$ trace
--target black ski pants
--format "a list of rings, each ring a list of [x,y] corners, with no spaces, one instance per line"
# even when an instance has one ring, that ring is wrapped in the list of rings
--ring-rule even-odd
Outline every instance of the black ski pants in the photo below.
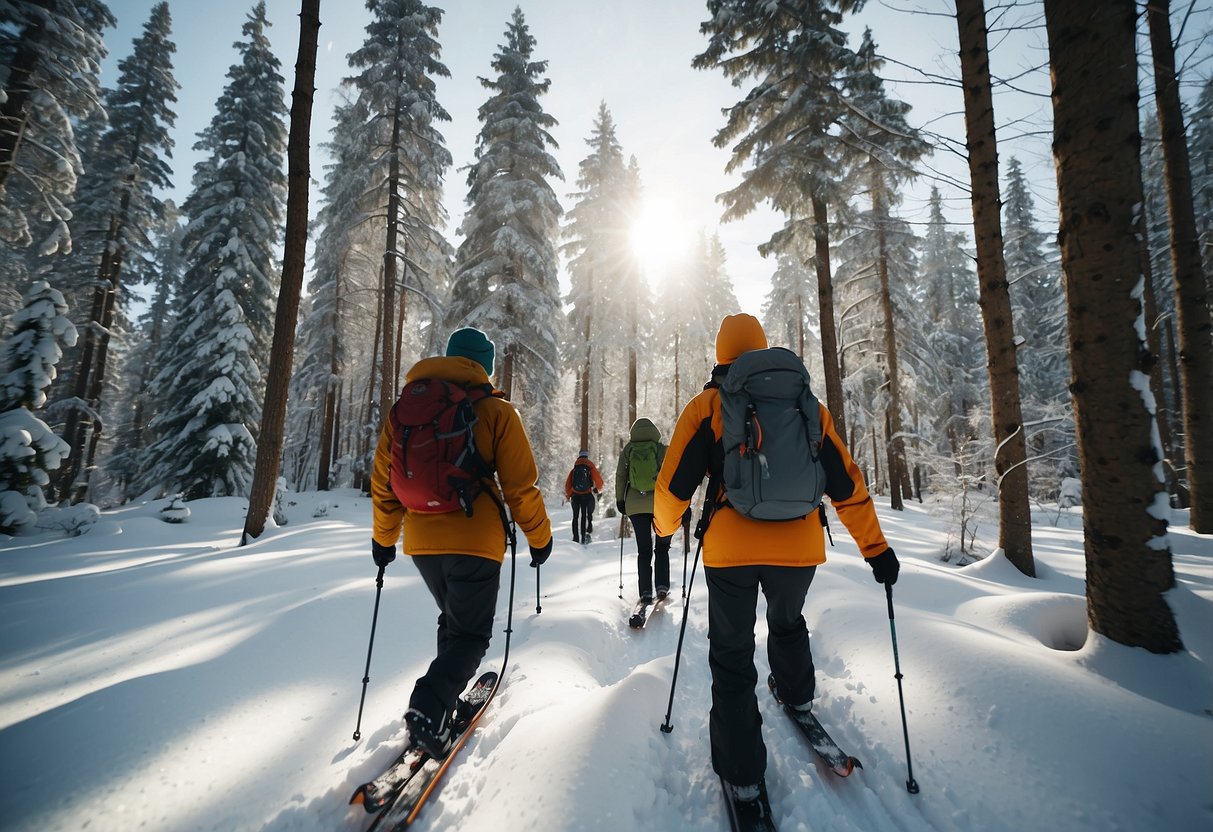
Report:
[[[439,608],[437,624],[437,654],[424,675],[416,683],[409,704],[439,725],[453,709],[457,699],[479,667],[490,643],[498,593],[501,564],[483,557],[461,554],[413,555],[412,560]]]
[[[672,536],[656,536],[656,545],[654,545],[653,516],[650,512],[629,515],[637,546],[637,558],[638,588],[640,596],[653,596],[654,585],[668,588],[670,584],[669,571],[669,552]]]
[[[573,518],[572,523],[574,540],[578,542],[584,542],[592,530],[592,517],[595,506],[595,500],[592,492],[583,493],[573,493],[571,497],[572,511]]]
[[[705,568],[708,590],[709,640],[709,662],[712,679],[712,706],[709,718],[713,769],[732,785],[747,786],[761,781],[766,769],[766,751],[761,732],[762,723],[756,695],[758,679],[754,658],[757,597],[760,587],[766,599],[768,628],[767,645],[768,663],[783,701],[793,705],[811,701],[815,690],[814,669],[807,629],[802,610],[816,567],[749,566]]]

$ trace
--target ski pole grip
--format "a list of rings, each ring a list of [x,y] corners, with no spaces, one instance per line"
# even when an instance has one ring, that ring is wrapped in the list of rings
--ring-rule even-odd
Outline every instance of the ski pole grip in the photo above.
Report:
[[[894,613],[892,597],[892,585],[887,583],[885,585],[887,602],[888,616],[891,621],[894,620]]]

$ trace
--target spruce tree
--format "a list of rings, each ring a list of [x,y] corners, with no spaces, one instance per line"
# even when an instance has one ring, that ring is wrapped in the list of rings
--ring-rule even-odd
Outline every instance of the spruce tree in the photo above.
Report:
[[[465,239],[458,249],[454,277],[447,306],[446,321],[449,330],[471,325],[485,331],[496,345],[498,384],[510,397],[530,405],[523,412],[529,434],[538,448],[548,446],[560,369],[559,349],[561,310],[556,243],[562,209],[550,182],[564,177],[549,149],[557,146],[549,131],[558,123],[542,107],[538,99],[548,91],[551,81],[542,77],[548,62],[532,60],[535,43],[520,9],[516,9],[492,65],[498,76],[480,81],[493,94],[479,109],[480,126],[475,157],[468,174],[468,211],[460,229]]]
[[[448,246],[440,233],[447,219],[441,203],[443,176],[453,161],[436,124],[451,118],[437,100],[434,77],[449,77],[449,71],[441,61],[437,30],[444,12],[417,0],[368,0],[367,6],[372,15],[363,45],[349,56],[350,67],[361,72],[344,82],[357,92],[356,104],[367,120],[354,126],[349,141],[359,147],[367,171],[359,178],[368,184],[370,202],[384,227],[380,313],[380,384],[377,408],[382,419],[396,399],[402,367],[401,345],[409,298],[422,300],[423,310],[412,330],[441,321],[440,286],[427,277],[446,255]]]
[[[0,533],[9,534],[31,527],[46,504],[44,490],[49,483],[49,472],[57,468],[68,451],[68,446],[33,412],[46,402],[45,392],[55,379],[55,366],[61,356],[62,345],[72,345],[76,339],[76,330],[67,315],[67,307],[62,294],[44,281],[37,281],[25,294],[23,308],[14,315],[10,323],[11,331],[0,349]]]
[[[97,0],[0,0],[0,67],[5,68],[0,106],[0,243],[7,249],[22,249],[38,238],[42,254],[70,250],[69,209],[81,168],[72,122],[86,119],[99,109],[98,74],[106,53],[102,31],[116,23],[106,4]]]
[[[162,203],[156,193],[170,187],[171,128],[176,120],[172,107],[177,86],[172,73],[171,21],[167,1],[156,4],[140,36],[133,41],[131,54],[119,62],[117,86],[105,95],[109,126],[99,137],[76,202],[80,228],[75,266],[77,297],[88,297],[88,315],[81,319],[84,336],[72,377],[72,397],[68,401],[64,437],[73,450],[59,477],[59,497],[75,501],[87,497],[94,459],[103,426],[102,415],[111,340],[119,328],[120,310],[126,301],[123,280],[129,272],[140,278],[147,272],[152,232],[162,213]]]
[[[265,6],[256,5],[241,30],[246,38],[235,45],[242,59],[231,67],[211,124],[201,133],[196,148],[210,153],[195,166],[193,190],[182,208],[189,220],[182,244],[187,267],[167,362],[151,384],[162,411],[150,423],[158,438],[148,451],[156,461],[145,484],[185,493],[186,498],[247,495],[255,458],[255,431],[260,418],[263,370],[272,334],[272,315],[278,269],[273,249],[280,236],[285,197],[284,156],[286,127],[283,81],[265,35]]]

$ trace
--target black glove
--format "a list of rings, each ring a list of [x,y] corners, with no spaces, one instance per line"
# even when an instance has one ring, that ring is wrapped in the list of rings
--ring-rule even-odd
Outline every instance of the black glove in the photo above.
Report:
[[[873,570],[874,578],[877,582],[891,586],[896,583],[899,571],[899,562],[892,548],[887,548],[883,553],[877,556],[867,559],[868,563]]]
[[[619,514],[625,514],[625,501],[621,500],[616,500],[616,507]]]
[[[550,538],[546,545],[540,547],[530,546],[531,559],[530,566],[534,568],[544,564],[548,559],[551,553],[553,546],[553,538]]]
[[[384,568],[396,559],[396,550],[395,546],[385,546],[372,539],[372,551],[374,563],[377,567]]]
[[[689,527],[692,519],[692,511],[689,505],[682,516],[681,525],[684,527]]]

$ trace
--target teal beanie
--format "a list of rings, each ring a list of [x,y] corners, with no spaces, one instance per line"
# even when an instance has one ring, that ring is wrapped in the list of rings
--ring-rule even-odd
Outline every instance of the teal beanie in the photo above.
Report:
[[[495,349],[491,340],[480,330],[468,327],[457,330],[450,335],[446,350],[446,356],[457,356],[469,358],[481,364],[490,377],[493,373],[494,367]]]

